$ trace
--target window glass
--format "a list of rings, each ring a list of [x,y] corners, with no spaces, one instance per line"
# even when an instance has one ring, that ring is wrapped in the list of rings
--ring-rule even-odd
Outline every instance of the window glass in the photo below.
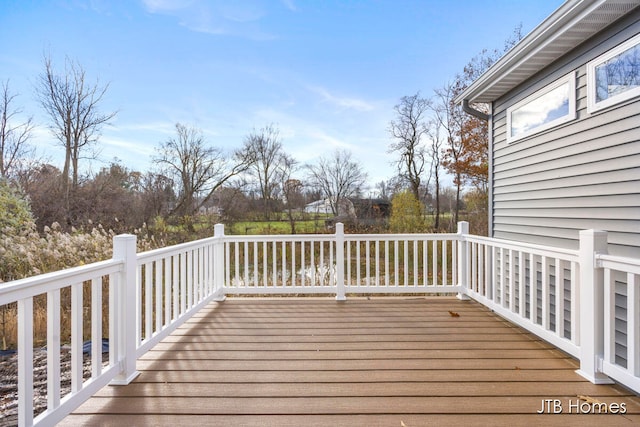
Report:
[[[552,128],[575,118],[575,73],[572,72],[515,104],[507,109],[507,141],[511,142],[538,132]]]
[[[596,102],[600,102],[604,100],[635,88],[640,87],[640,45],[637,45],[595,67],[596,89]]]
[[[639,34],[596,59],[588,64],[587,70],[589,87],[588,94],[588,106],[590,111],[596,111],[640,95],[640,36]]]
[[[542,95],[536,99],[514,110],[511,114],[511,136],[513,137],[530,132],[535,129],[542,126],[553,122],[569,114],[569,84],[566,83]]]

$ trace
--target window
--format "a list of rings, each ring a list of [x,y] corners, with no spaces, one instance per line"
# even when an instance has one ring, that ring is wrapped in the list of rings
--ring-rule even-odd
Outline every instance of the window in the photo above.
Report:
[[[556,126],[574,119],[576,115],[575,110],[575,74],[571,73],[542,89],[507,109],[507,141],[511,142]]]
[[[588,91],[588,108],[591,113],[640,95],[640,34],[639,34],[594,60],[587,65]]]

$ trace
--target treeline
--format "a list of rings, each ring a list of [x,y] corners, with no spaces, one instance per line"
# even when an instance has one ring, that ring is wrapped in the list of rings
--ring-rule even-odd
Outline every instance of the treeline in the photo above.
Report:
[[[64,161],[60,166],[41,160],[30,142],[35,128],[34,120],[23,113],[8,80],[0,83],[0,179],[12,196],[2,200],[0,215],[17,230],[20,224],[32,223],[40,234],[54,223],[61,231],[90,230],[99,223],[106,230],[117,233],[143,229],[151,235],[179,231],[172,241],[198,237],[199,224],[205,221],[287,220],[293,234],[308,202],[328,200],[330,215],[338,215],[348,198],[375,198],[391,200],[398,194],[410,193],[419,210],[410,210],[428,221],[417,222],[429,231],[451,231],[457,221],[472,216],[472,232],[486,233],[488,149],[487,122],[464,113],[454,99],[479,75],[520,38],[519,27],[502,50],[484,51],[476,57],[449,83],[425,97],[420,92],[400,98],[388,127],[390,142],[388,150],[398,173],[370,187],[362,165],[346,150],[337,150],[319,158],[312,164],[301,164],[284,149],[278,127],[273,124],[249,131],[239,148],[230,153],[208,142],[200,129],[181,123],[175,124],[175,134],[155,147],[150,171],[135,171],[116,161],[94,173],[86,173],[94,166],[102,127],[112,121],[117,112],[101,111],[103,98],[110,85],[90,81],[81,65],[67,58],[62,68],[56,68],[49,57],[43,57],[43,72],[36,78],[35,95],[47,117],[54,143],[64,152]],[[30,221],[19,219],[21,205],[26,205]],[[487,106],[475,105],[475,110],[486,111]]]

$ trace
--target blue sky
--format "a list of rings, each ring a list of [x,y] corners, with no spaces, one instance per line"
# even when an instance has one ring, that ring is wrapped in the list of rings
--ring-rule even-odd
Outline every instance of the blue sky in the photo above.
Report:
[[[0,3],[0,80],[9,80],[11,91],[19,94],[15,103],[38,124],[32,143],[55,164],[61,165],[62,153],[47,129],[48,120],[35,100],[34,85],[43,68],[43,53],[49,54],[56,69],[63,69],[65,55],[81,64],[90,80],[111,85],[101,106],[103,111],[119,111],[111,124],[102,131],[99,162],[92,163],[94,172],[117,157],[129,169],[149,171],[154,148],[173,135],[176,121],[200,128],[210,144],[230,151],[240,146],[246,134],[272,123],[279,128],[285,150],[302,163],[309,163],[339,147],[350,150],[366,171],[372,184],[395,174],[390,162],[388,126],[400,97],[421,92],[425,97],[454,77],[470,59],[484,48],[500,48],[519,23],[526,34],[562,4],[562,0],[413,0],[346,1],[258,0],[47,0],[5,0]]]

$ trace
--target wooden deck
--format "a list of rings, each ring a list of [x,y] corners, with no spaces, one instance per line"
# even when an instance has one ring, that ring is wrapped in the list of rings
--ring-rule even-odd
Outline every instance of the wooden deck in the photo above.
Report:
[[[105,388],[65,419],[61,425],[143,425],[298,426],[340,426],[511,425],[632,425],[640,422],[640,397],[618,386],[592,385],[574,372],[577,361],[525,331],[505,321],[477,303],[448,297],[387,298],[375,297],[336,302],[330,298],[231,298],[222,303],[213,303],[137,362],[141,374],[130,386]],[[575,414],[579,394],[604,403],[625,404],[626,415]],[[544,399],[559,399],[563,414],[537,414]]]

